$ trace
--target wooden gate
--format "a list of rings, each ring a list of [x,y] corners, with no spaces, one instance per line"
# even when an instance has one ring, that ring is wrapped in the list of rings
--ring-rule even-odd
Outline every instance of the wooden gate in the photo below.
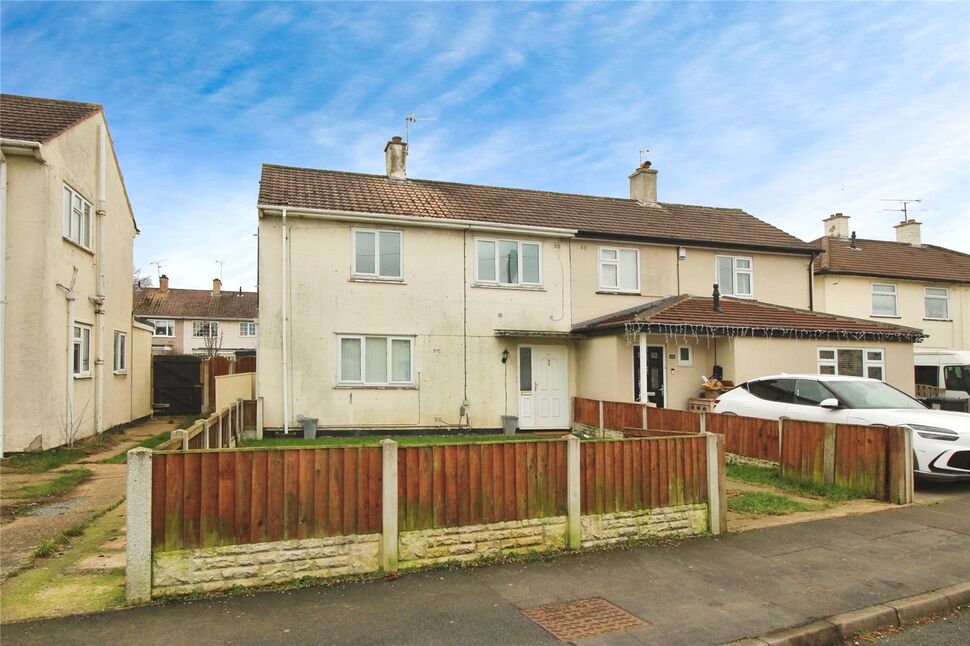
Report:
[[[200,377],[201,357],[187,355],[155,355],[153,359],[153,408],[160,413],[185,415],[202,413],[202,385]]]

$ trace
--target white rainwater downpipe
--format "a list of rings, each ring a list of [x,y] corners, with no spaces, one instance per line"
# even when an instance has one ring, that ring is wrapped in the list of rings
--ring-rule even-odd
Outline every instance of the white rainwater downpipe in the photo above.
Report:
[[[7,208],[7,161],[5,155],[0,150],[0,459],[4,454],[4,402],[5,392],[4,388],[5,374],[5,332],[6,274],[5,270],[6,262],[6,230]]]
[[[67,304],[67,332],[66,355],[66,392],[66,413],[65,428],[69,444],[72,440],[75,434],[74,426],[75,422],[74,411],[74,374],[73,363],[75,312],[75,306],[77,295],[74,289],[78,272],[78,268],[74,265],[71,282],[69,286],[58,283],[56,286],[64,290]]]
[[[104,430],[104,357],[105,337],[104,306],[105,298],[104,229],[103,225],[106,213],[106,134],[104,125],[99,125],[98,189],[98,207],[96,212],[97,232],[97,261],[98,275],[97,294],[94,300],[97,323],[97,355],[95,363],[96,395],[96,414],[95,425],[96,434],[100,435]]]
[[[288,434],[289,430],[289,399],[288,376],[289,365],[288,358],[288,337],[287,332],[288,322],[287,299],[288,286],[287,273],[288,268],[287,257],[288,248],[287,239],[287,228],[286,221],[287,211],[284,207],[282,211],[281,246],[281,282],[282,304],[282,377],[284,434]]]

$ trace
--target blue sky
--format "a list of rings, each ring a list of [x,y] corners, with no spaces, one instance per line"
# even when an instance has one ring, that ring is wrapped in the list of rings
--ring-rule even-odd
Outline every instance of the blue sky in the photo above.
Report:
[[[658,170],[660,201],[739,207],[806,240],[816,238],[828,213],[845,212],[860,237],[891,239],[898,216],[882,198],[922,198],[913,213],[923,222],[923,240],[970,252],[970,3],[471,3],[3,3],[0,12],[3,92],[103,103],[142,234],[136,239],[136,266],[151,273],[151,261],[164,260],[173,287],[206,287],[223,259],[226,287],[256,288],[256,196],[262,162],[383,173],[383,145],[389,136],[403,133],[403,118],[412,110],[425,120],[412,129],[408,171],[414,177],[625,197],[643,146]]]

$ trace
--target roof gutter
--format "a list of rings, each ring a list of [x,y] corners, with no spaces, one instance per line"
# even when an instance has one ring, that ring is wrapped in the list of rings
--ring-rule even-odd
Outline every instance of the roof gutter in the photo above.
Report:
[[[493,232],[502,232],[511,231],[546,237],[574,237],[578,234],[576,229],[484,222],[471,220],[447,218],[436,218],[424,216],[397,215],[367,212],[362,212],[262,204],[257,204],[261,215],[282,215],[284,211],[287,217],[302,217],[329,220],[336,220],[356,222],[405,225],[417,223],[424,226],[447,229]]]
[[[0,148],[5,153],[13,155],[26,155],[33,156],[38,162],[47,163],[43,153],[43,148],[41,143],[34,141],[4,138],[0,138]]]

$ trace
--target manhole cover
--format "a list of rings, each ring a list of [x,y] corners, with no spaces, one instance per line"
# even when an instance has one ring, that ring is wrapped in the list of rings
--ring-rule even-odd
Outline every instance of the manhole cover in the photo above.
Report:
[[[569,641],[639,627],[648,626],[649,624],[601,598],[595,598],[544,606],[522,610],[523,614],[562,641]]]

